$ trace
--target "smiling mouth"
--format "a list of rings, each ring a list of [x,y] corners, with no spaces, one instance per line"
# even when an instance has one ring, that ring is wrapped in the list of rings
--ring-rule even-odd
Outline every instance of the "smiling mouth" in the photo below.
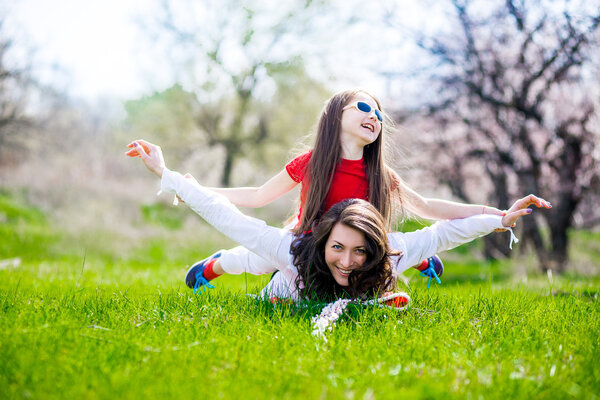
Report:
[[[361,126],[364,128],[368,129],[372,132],[374,132],[374,128],[375,129],[373,125],[369,124],[362,124]]]
[[[341,275],[345,277],[349,276],[352,271],[352,269],[344,269],[337,267],[336,268]]]

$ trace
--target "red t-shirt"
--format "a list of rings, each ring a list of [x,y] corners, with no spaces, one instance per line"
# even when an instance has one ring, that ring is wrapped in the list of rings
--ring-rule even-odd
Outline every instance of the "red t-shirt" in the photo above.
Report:
[[[351,198],[358,198],[368,201],[369,186],[366,174],[366,167],[362,158],[358,160],[352,160],[342,159],[340,163],[335,170],[331,186],[326,198],[324,211],[326,211],[332,206],[340,201]],[[309,180],[305,173],[312,151],[302,154],[289,162],[285,167],[289,175],[295,182],[302,183],[301,193],[300,216],[308,192],[309,184]]]

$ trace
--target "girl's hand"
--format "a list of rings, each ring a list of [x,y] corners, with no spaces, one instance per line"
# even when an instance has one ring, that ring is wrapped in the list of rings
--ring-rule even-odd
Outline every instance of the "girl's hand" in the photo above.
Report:
[[[159,146],[153,144],[143,140],[136,140],[127,146],[133,148],[124,154],[132,157],[139,156],[145,165],[151,172],[155,173],[158,177],[162,177],[162,173],[166,167],[161,149]]]
[[[539,208],[544,208],[548,209],[553,206],[547,201],[531,194],[530,195],[518,200],[512,205],[510,209],[506,211],[506,215],[502,219],[502,225],[505,227],[514,227],[518,219],[522,216],[530,214],[533,210],[531,208],[527,208],[532,204]]]

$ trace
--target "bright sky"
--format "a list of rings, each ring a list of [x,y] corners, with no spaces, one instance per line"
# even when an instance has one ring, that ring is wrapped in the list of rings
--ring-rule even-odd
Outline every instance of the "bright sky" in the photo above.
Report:
[[[140,18],[151,18],[150,2],[142,0],[61,0],[51,2],[44,0],[17,0],[8,7],[7,31],[17,38],[15,44],[34,48],[33,67],[46,66],[45,70],[36,74],[44,81],[77,97],[88,99],[115,97],[122,99],[134,98],[168,86],[173,78],[169,64],[144,34],[139,23]],[[368,28],[360,41],[352,39],[345,44],[346,50],[342,56],[336,55],[334,69],[337,77],[354,77],[349,84],[369,88],[375,77],[381,87],[387,87],[381,79],[365,72],[366,64],[361,61],[367,58],[370,46],[383,40]],[[421,14],[415,9],[413,1],[398,0],[382,1],[378,4],[390,4],[395,7],[401,5],[402,15],[406,17]],[[386,57],[394,69],[407,61],[404,57],[390,54]],[[355,3],[366,8],[365,13],[372,9],[373,3]],[[348,32],[331,32],[335,37],[344,37]],[[58,67],[58,73],[49,67],[54,65]],[[395,34],[393,40],[403,39]]]
[[[19,0],[9,7],[8,29],[17,33],[17,39],[28,37],[27,46],[34,48],[34,60],[40,60],[43,66],[58,66],[64,72],[67,82],[63,83],[75,97],[91,98],[106,96],[129,97],[137,95],[149,90],[152,60],[144,52],[149,40],[142,40],[136,20],[143,14],[145,2],[140,0],[113,0],[91,1],[67,0],[54,1],[32,0]],[[56,79],[56,75],[47,71],[44,75],[48,79]]]

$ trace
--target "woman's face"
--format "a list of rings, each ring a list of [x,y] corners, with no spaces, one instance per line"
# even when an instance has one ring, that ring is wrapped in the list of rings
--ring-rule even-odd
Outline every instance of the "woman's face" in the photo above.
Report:
[[[374,142],[378,137],[381,132],[382,126],[374,110],[378,108],[376,101],[371,97],[365,93],[359,92],[348,104],[342,113],[341,126],[341,140],[343,144],[348,144],[353,143],[362,147]],[[371,112],[364,112],[360,110],[355,106],[357,102],[364,102],[371,107]]]
[[[364,264],[367,258],[365,237],[363,233],[355,229],[338,222],[333,228],[325,245],[325,260],[336,282],[342,286],[348,286],[348,278],[353,269],[358,268]]]

